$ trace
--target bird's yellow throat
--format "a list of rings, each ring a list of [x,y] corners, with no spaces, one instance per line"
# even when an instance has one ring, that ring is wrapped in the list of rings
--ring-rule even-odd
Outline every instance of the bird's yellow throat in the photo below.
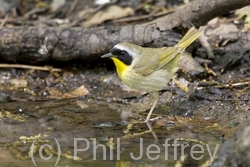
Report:
[[[122,77],[122,73],[129,67],[123,63],[123,62],[118,59],[114,57],[110,58],[114,61],[117,71],[118,74],[121,79]]]

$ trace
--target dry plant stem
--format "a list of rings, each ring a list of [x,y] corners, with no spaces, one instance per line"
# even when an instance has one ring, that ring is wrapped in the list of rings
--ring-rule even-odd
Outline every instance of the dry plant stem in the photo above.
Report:
[[[188,87],[184,85],[179,81],[176,79],[178,77],[176,75],[172,77],[173,82],[182,90],[186,93],[190,92],[189,91]]]
[[[73,22],[72,23],[71,25],[72,27],[77,25],[79,23],[83,21],[89,17],[90,16],[96,13],[102,9],[103,8],[109,5],[110,4],[112,3],[110,3],[106,4],[108,3],[101,5],[94,9],[93,11],[86,14],[82,17],[78,19]]]
[[[144,131],[137,133],[130,134],[130,132],[131,128],[135,125],[133,124],[129,124],[127,125],[127,129],[125,129],[124,133],[126,134],[120,138],[125,139],[133,138],[138,136],[142,136],[143,135],[151,132],[151,130]]]
[[[29,65],[15,64],[0,64],[0,68],[21,68],[30,69],[37,70],[46,71],[50,71],[59,72],[63,70],[57,68],[53,68],[49,66],[46,66],[42,67]]]
[[[202,46],[204,47],[207,53],[207,57],[210,59],[211,59],[215,58],[214,54],[213,54],[211,46],[210,46],[204,33],[202,33],[199,38],[200,41]]]
[[[0,26],[1,27],[3,27],[8,19],[9,15],[8,17],[8,14],[6,14],[5,17],[2,22]]]
[[[121,22],[127,22],[136,21],[140,20],[147,19],[150,17],[157,17],[166,15],[171,13],[174,11],[167,11],[165,12],[154,13],[152,14],[153,13],[150,14],[139,16],[126,17],[126,18],[117,19],[113,21],[114,23]]]
[[[219,88],[232,88],[237,87],[250,85],[250,82],[246,81],[248,82],[241,82],[229,84],[223,84],[217,83],[217,85],[214,85],[214,87]],[[197,89],[205,89],[206,86],[202,86]],[[210,84],[209,86],[211,86]]]
[[[41,13],[46,11],[48,9],[44,8],[40,8],[36,9],[33,9],[26,13],[24,16],[25,19],[29,19],[31,15],[38,13]]]
[[[70,7],[70,8],[66,15],[69,16],[71,13],[75,8],[79,0],[74,0]]]
[[[228,88],[242,86],[250,85],[250,82],[241,82],[239,83],[228,84],[220,85],[214,86],[217,88]]]
[[[208,73],[214,75],[212,76],[217,76],[217,75],[213,70],[209,68],[207,63],[204,63],[204,66]]]

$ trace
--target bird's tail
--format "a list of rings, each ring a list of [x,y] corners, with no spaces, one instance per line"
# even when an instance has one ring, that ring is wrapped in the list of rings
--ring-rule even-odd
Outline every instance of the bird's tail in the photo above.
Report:
[[[186,34],[184,36],[175,46],[176,47],[181,47],[182,50],[184,50],[195,40],[199,37],[206,27],[200,27],[198,30],[193,27],[191,28],[190,28]]]

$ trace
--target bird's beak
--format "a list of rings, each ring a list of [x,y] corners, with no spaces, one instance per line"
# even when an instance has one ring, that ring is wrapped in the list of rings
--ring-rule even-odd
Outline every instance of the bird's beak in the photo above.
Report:
[[[104,55],[100,57],[103,58],[111,57],[115,56],[110,53],[106,53],[108,54],[104,54]]]

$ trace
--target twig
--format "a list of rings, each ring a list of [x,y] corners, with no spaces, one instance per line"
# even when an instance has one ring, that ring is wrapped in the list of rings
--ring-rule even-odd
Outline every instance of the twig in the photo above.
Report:
[[[30,16],[34,14],[41,13],[45,12],[47,9],[48,8],[39,8],[37,9],[33,9],[28,12],[24,15],[25,20],[26,19],[30,18]]]
[[[111,3],[108,3],[101,5],[96,8],[92,11],[86,14],[82,17],[72,22],[71,25],[72,27],[77,25],[78,23],[83,21],[89,17],[91,15],[97,12],[103,8],[110,4]]]
[[[179,81],[175,78],[177,78],[176,75],[172,77],[173,82],[182,90],[186,93],[190,92],[189,91],[188,87],[184,85]]]
[[[217,76],[217,75],[213,70],[209,68],[207,63],[204,63],[204,66],[208,73],[214,75],[212,76]]]
[[[68,16],[69,16],[73,10],[74,10],[76,6],[79,1],[80,0],[74,0],[70,7],[69,11],[65,14]]]
[[[7,21],[9,16],[8,15],[7,13],[5,16],[5,17],[1,23],[0,27],[3,27],[6,22]]]
[[[57,72],[61,72],[62,70],[58,68],[53,68],[50,66],[46,66],[42,67],[29,65],[15,64],[0,64],[0,68],[20,68],[31,69],[35,70],[48,71]]]
[[[205,86],[203,85],[197,89],[201,90],[199,89],[204,89],[204,87],[208,86],[212,86],[212,85],[217,88],[230,88],[242,86],[250,85],[250,81],[245,81],[247,82],[241,82],[229,84],[214,83],[213,83],[209,85],[205,85]]]
[[[240,82],[240,83],[226,84],[214,86],[217,88],[223,88],[236,87],[241,86],[250,85],[250,82]]]
[[[9,19],[4,20],[6,19],[0,19],[0,22],[4,22],[4,24],[9,23],[19,24],[19,25],[23,23],[24,19],[22,18],[7,18]]]
[[[216,58],[215,57],[213,53],[213,51],[210,45],[207,40],[207,38],[204,33],[202,33],[199,38],[200,41],[202,46],[204,47],[207,53],[207,57],[210,59]]]
[[[156,13],[152,13],[145,15],[139,16],[135,16],[124,18],[118,19],[113,21],[114,23],[119,22],[125,22],[132,21],[136,21],[144,19],[147,19],[151,17],[158,17],[166,15],[171,13],[174,11],[164,11],[166,12],[162,12],[155,14]]]

